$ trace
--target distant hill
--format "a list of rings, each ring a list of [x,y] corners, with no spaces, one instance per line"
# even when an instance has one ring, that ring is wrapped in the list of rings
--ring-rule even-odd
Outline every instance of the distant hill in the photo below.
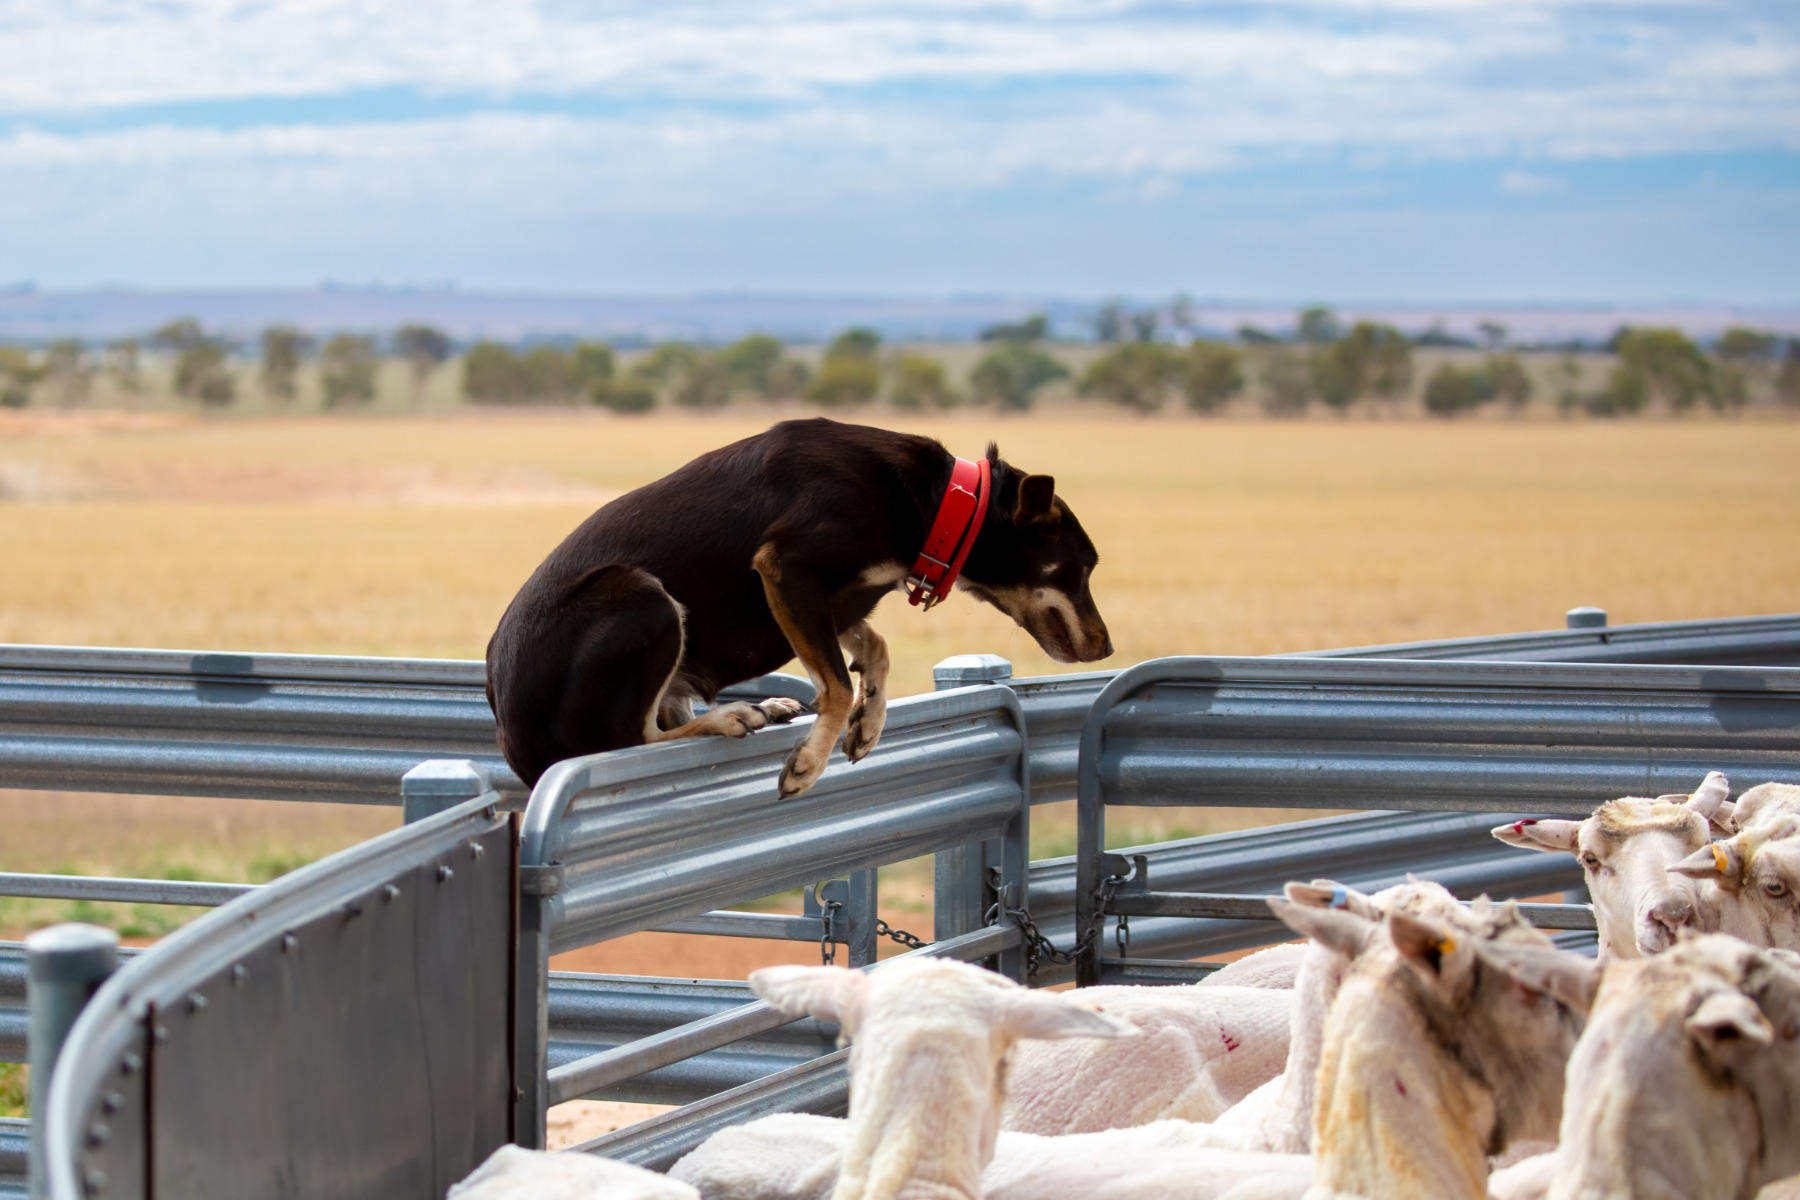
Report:
[[[1049,314],[1056,336],[1082,338],[1091,333],[1090,317],[1103,301],[1036,297],[912,297],[752,294],[705,294],[678,296],[480,292],[440,289],[323,287],[315,289],[55,292],[21,286],[0,292],[0,340],[39,342],[66,336],[93,341],[143,334],[178,316],[195,317],[205,325],[246,339],[270,324],[290,324],[314,331],[386,332],[408,322],[435,325],[461,340],[597,338],[628,343],[677,339],[722,343],[756,331],[796,342],[821,342],[851,324],[868,326],[897,341],[966,341],[984,328],[1040,311]],[[1378,319],[1415,333],[1439,325],[1452,336],[1473,337],[1480,321],[1502,322],[1516,341],[1602,341],[1620,324],[1677,326],[1702,339],[1736,323],[1800,335],[1800,308],[1758,309],[1721,306],[1542,306],[1469,303],[1448,305],[1340,304],[1342,317]],[[1296,306],[1195,300],[1194,314],[1203,333],[1224,336],[1246,323],[1273,331],[1291,330]],[[1132,306],[1149,308],[1160,301],[1142,300]]]

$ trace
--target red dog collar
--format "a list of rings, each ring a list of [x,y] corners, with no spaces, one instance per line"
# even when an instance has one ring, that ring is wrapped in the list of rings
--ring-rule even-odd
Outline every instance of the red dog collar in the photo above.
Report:
[[[973,461],[958,457],[955,462],[950,480],[925,543],[907,580],[909,602],[913,605],[923,604],[927,611],[945,598],[958,576],[982,526],[990,499],[991,463],[985,458]]]

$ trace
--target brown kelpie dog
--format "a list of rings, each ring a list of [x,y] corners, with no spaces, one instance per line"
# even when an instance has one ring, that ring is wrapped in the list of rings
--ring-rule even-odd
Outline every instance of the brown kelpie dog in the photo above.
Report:
[[[798,795],[818,781],[841,734],[853,763],[874,749],[885,722],[888,647],[865,619],[885,593],[909,582],[915,599],[939,600],[961,566],[961,587],[1013,617],[1057,662],[1086,662],[1109,656],[1113,646],[1088,589],[1097,551],[1046,475],[1029,475],[1007,464],[990,444],[985,462],[956,459],[933,439],[821,419],[786,421],[761,434],[704,455],[670,475],[608,503],[579,526],[537,569],[507,609],[487,649],[488,691],[506,761],[527,785],[562,758],[708,733],[735,736],[800,715],[803,707],[788,698],[720,704],[693,718],[693,701],[711,703],[721,688],[767,673],[796,656],[817,686],[817,722],[787,761],[779,786],[782,796]]]

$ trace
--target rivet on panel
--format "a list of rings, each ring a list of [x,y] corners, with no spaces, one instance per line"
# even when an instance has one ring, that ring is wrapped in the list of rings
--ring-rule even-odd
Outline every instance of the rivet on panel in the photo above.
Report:
[[[281,945],[283,953],[293,953],[298,948],[298,941],[296,936],[291,933],[283,934]]]
[[[169,1035],[169,1029],[165,1026],[157,1025],[153,1032],[153,1040],[159,1044],[167,1042]]]
[[[110,1126],[100,1122],[96,1122],[89,1127],[87,1141],[90,1146],[97,1147],[104,1145],[110,1138]]]
[[[453,876],[454,872],[448,865],[439,865],[437,873],[437,877],[440,882],[448,882]]]
[[[128,1053],[121,1059],[121,1072],[126,1075],[135,1074],[142,1066],[142,1058],[134,1053]]]
[[[235,965],[232,970],[232,981],[235,986],[241,987],[247,982],[248,974],[246,966],[240,963]]]
[[[385,900],[391,902],[398,899],[401,893],[398,887],[390,883],[383,888],[383,893]]]
[[[470,847],[472,858],[477,861],[481,860],[485,852],[484,846],[479,843],[472,843]]]
[[[188,1007],[190,1014],[196,1014],[203,1010],[207,1007],[207,1000],[205,996],[197,992],[191,992],[187,998]]]
[[[89,1194],[97,1194],[103,1191],[107,1186],[108,1178],[104,1172],[97,1169],[89,1169],[85,1174],[83,1179],[84,1187]]]
[[[124,1101],[123,1095],[115,1091],[108,1091],[103,1097],[101,1103],[102,1111],[107,1114],[115,1114],[122,1108]]]

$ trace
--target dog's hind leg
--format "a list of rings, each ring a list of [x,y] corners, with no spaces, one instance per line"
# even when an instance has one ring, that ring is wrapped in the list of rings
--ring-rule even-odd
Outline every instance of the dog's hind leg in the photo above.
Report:
[[[840,635],[840,644],[850,659],[849,670],[857,674],[858,684],[843,743],[846,757],[850,762],[860,761],[878,744],[885,722],[887,682],[890,664],[887,642],[865,621],[860,621]]]
[[[679,656],[645,715],[643,741],[649,743],[701,736],[721,736],[740,737],[771,724],[782,724],[804,713],[805,707],[797,701],[783,697],[770,698],[756,703],[730,702],[713,706],[698,717],[693,716],[691,696],[680,681],[680,660]],[[685,613],[679,604],[671,600],[682,619],[682,643],[685,652]]]

